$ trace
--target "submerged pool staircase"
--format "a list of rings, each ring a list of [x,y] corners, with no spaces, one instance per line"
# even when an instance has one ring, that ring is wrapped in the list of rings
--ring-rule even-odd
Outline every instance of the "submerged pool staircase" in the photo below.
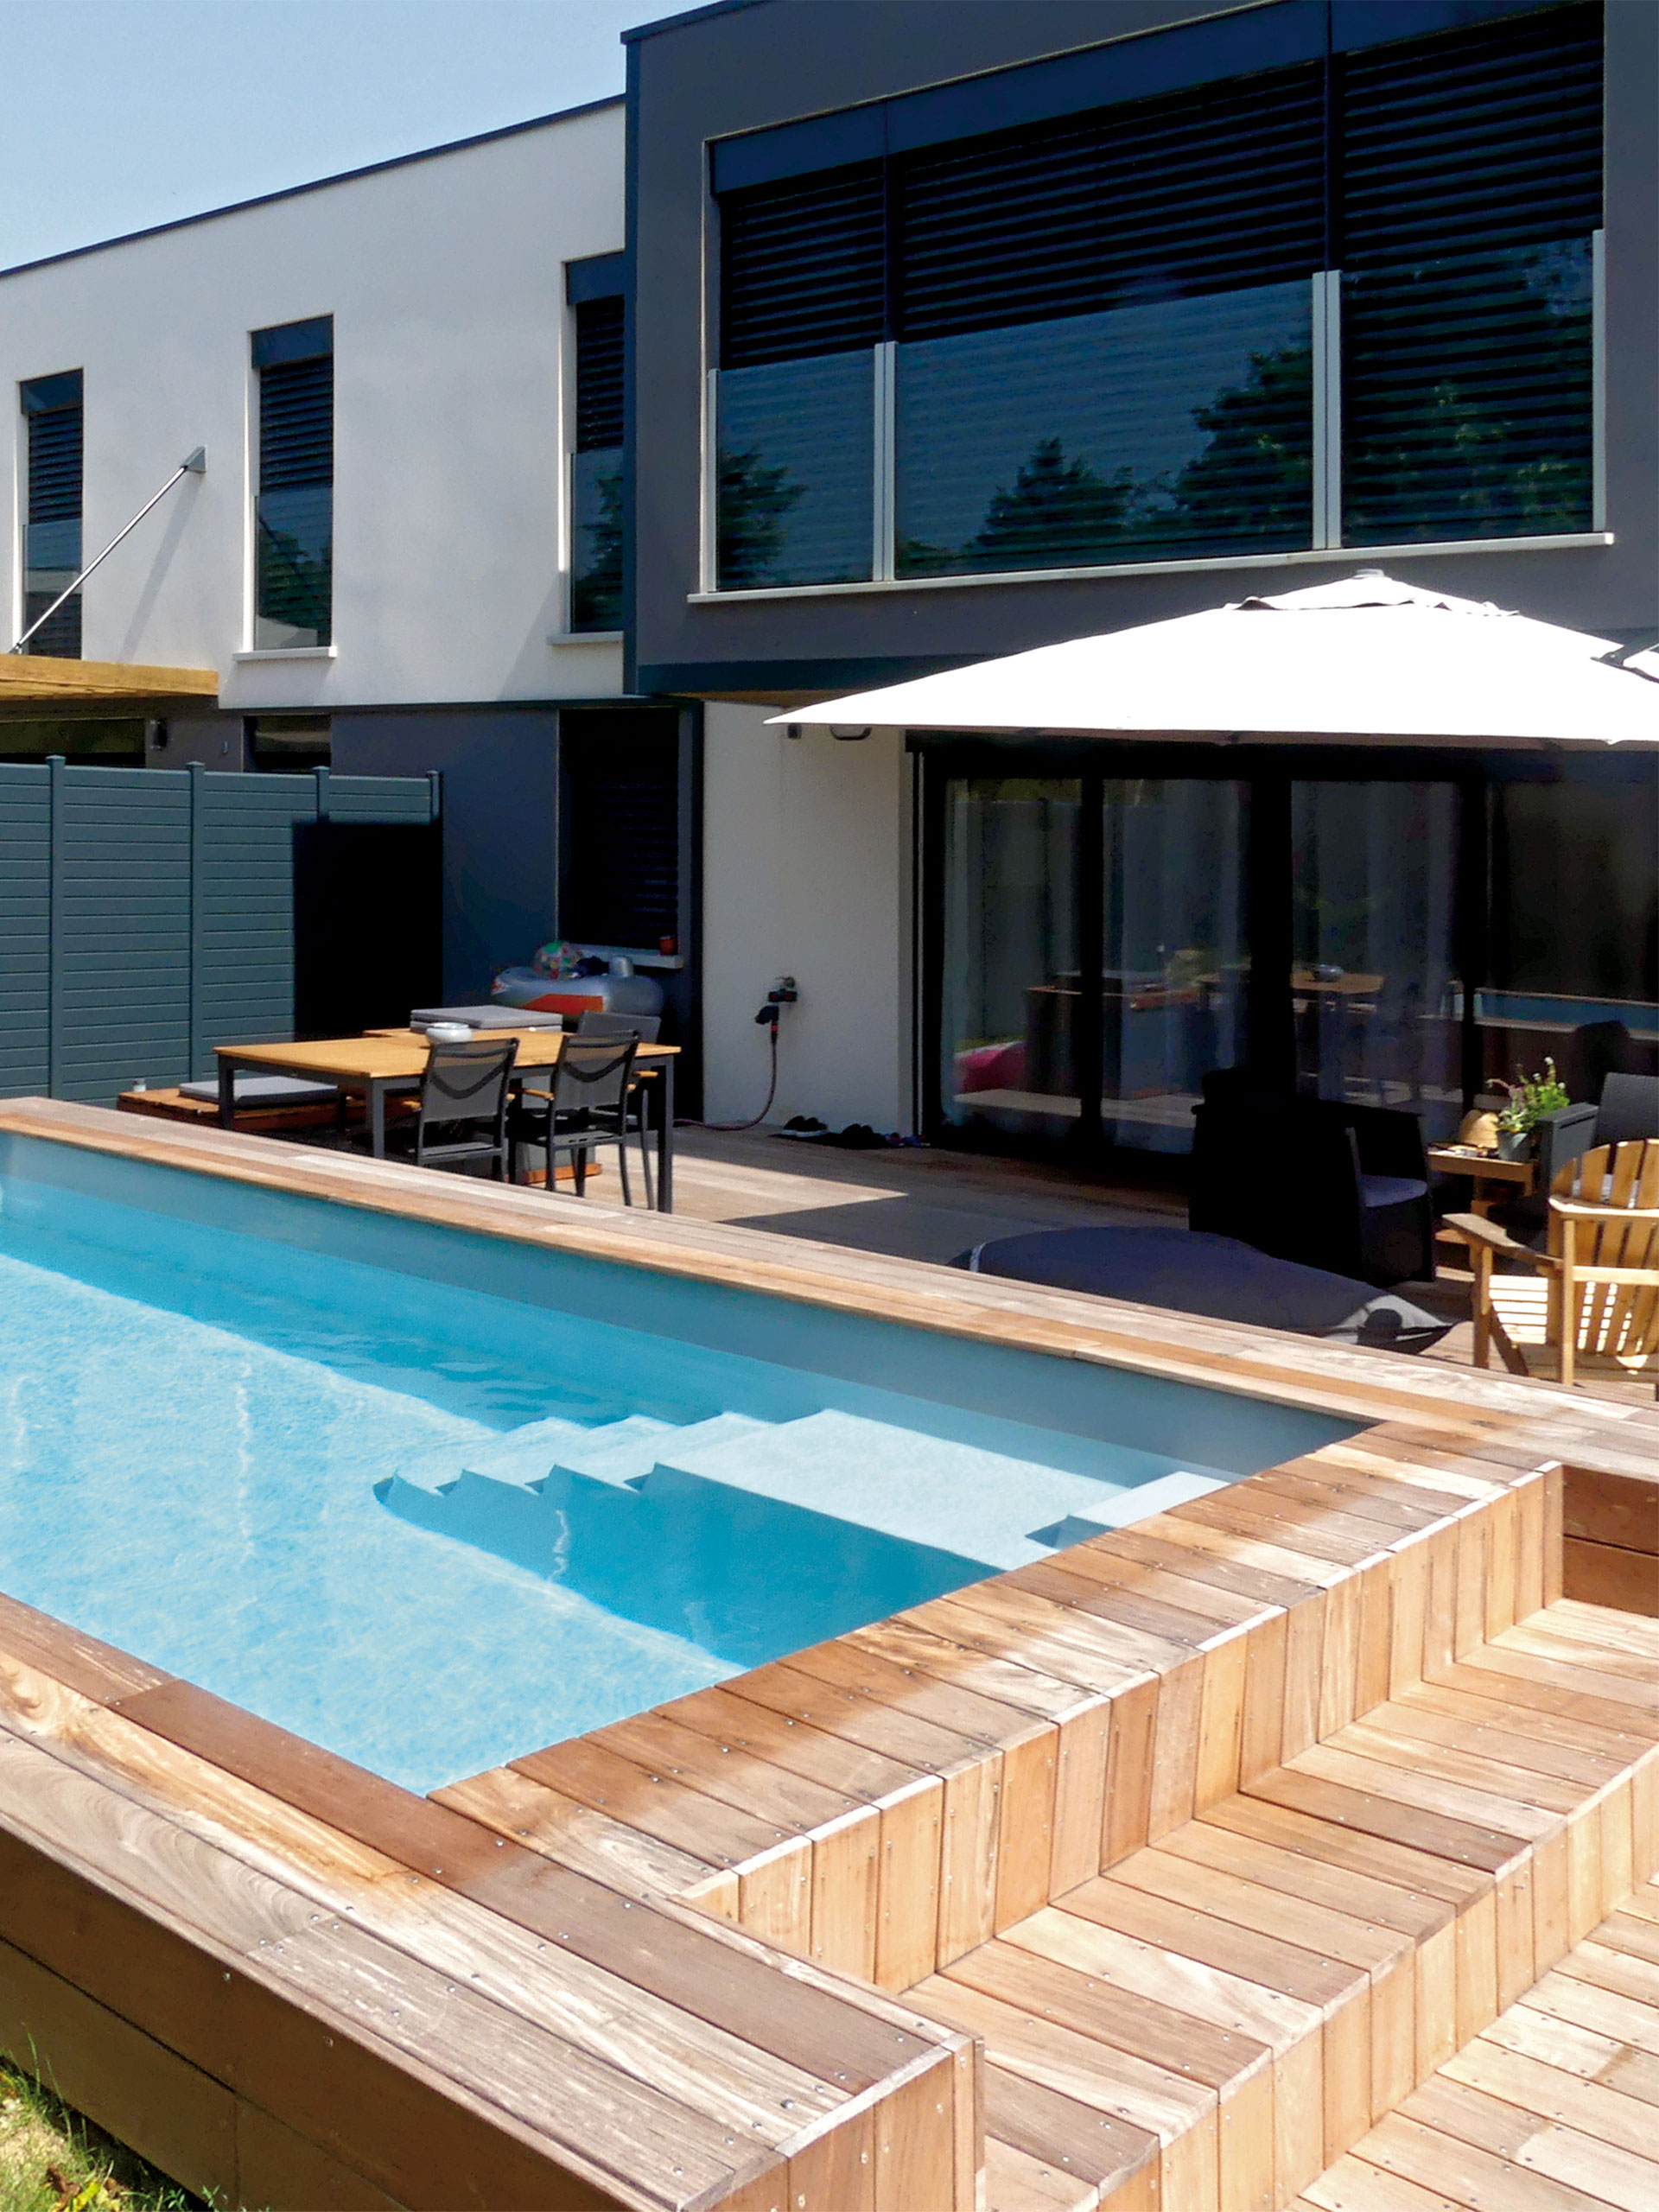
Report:
[[[560,1581],[620,1616],[694,1641],[734,1663],[756,1663],[803,1642],[831,1636],[997,1570],[1036,1563],[1065,1545],[1220,1487],[1231,1478],[1213,1468],[1160,1474],[1134,1487],[830,1409],[778,1422],[728,1411],[683,1427],[641,1415],[594,1427],[556,1418],[431,1454],[378,1487],[382,1503],[403,1519]]]

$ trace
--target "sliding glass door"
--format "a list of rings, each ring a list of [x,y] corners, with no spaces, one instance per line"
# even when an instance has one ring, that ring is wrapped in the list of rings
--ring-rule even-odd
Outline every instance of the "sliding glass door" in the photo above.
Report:
[[[958,1129],[1163,1151],[1187,1150],[1200,1078],[1208,1067],[1231,1065],[1243,1054],[1246,961],[1243,891],[1244,787],[1230,780],[1082,778],[948,777],[943,795],[941,946],[938,969],[940,1119]]]
[[[1077,779],[952,778],[944,792],[942,866],[944,957],[940,981],[940,1108],[946,1123],[1052,1139],[1075,1133],[1081,1110],[1075,1043],[1080,983],[1078,861],[1082,787]]]
[[[1246,982],[1244,869],[1247,793],[1238,782],[1191,779],[1107,780],[1102,798],[1102,1134],[1109,1142],[1135,1149],[1185,1151],[1192,1142],[1192,1111],[1205,1071],[1236,1065],[1243,1056]]]
[[[1296,780],[1291,784],[1291,990],[1298,1089],[1350,1103],[1408,1108],[1421,1114],[1431,1141],[1454,1132],[1463,1105],[1462,988],[1456,949],[1456,875],[1459,846],[1459,791],[1451,781]]]

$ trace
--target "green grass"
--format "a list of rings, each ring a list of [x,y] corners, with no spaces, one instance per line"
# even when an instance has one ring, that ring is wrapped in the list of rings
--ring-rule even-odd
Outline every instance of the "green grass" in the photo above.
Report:
[[[67,2107],[40,2080],[0,2056],[0,2212],[201,2212],[200,2201],[155,2170]]]

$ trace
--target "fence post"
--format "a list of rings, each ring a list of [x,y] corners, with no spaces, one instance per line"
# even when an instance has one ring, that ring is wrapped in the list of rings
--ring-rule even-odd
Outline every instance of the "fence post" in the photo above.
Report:
[[[48,756],[48,1095],[57,1096],[59,1077],[59,1017],[60,992],[62,888],[62,849],[66,831],[62,804],[62,779],[67,765],[66,757],[60,754]]]
[[[188,1027],[187,1063],[191,1080],[200,1074],[199,1056],[204,1049],[199,1012],[200,976],[204,902],[201,877],[204,862],[205,798],[204,766],[198,761],[188,763],[188,825],[189,915],[188,941]]]

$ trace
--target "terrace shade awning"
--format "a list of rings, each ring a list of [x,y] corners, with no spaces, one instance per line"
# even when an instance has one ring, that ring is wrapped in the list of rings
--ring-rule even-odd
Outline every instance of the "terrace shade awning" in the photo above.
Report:
[[[151,702],[189,697],[218,698],[219,674],[214,670],[86,661],[52,656],[0,653],[0,712],[42,704],[86,702],[139,705]]]
[[[1319,741],[1541,747],[1659,743],[1659,671],[1611,664],[1618,643],[1535,620],[1518,613],[1419,588],[1371,571],[1338,582],[1234,604],[1110,633],[1071,640],[781,713],[772,721],[1044,736],[1096,734],[1209,741]]]

